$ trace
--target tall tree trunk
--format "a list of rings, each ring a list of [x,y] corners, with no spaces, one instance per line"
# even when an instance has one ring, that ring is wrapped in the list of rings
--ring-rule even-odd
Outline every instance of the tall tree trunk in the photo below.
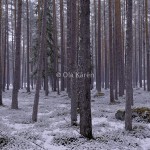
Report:
[[[60,19],[61,33],[61,91],[64,91],[64,76],[63,78],[64,70],[64,49],[65,51],[64,46],[64,14],[63,10],[64,12],[63,7],[63,0],[60,0]]]
[[[6,0],[6,38],[5,36],[6,40],[7,56],[7,90],[9,90],[10,80],[10,75],[9,62],[9,34],[8,27],[9,29],[8,25],[9,27],[8,20],[8,0]]]
[[[30,65],[29,62],[30,64],[29,60],[29,56],[30,58],[29,53],[30,49],[29,44],[29,2],[30,1],[26,0],[26,4],[27,10],[26,8],[27,20],[27,92],[30,92]]]
[[[0,0],[0,104],[1,106],[3,104],[2,99],[2,46],[1,43],[2,45],[1,39],[2,41],[1,37],[2,38],[1,34],[2,28],[2,24],[1,26],[2,22],[2,1]]]
[[[5,91],[7,79],[7,73],[6,75],[7,71],[6,73],[7,69],[7,63],[6,65],[7,61],[7,51],[8,53],[7,46],[7,24],[8,26],[7,17],[7,7],[8,3],[7,5],[7,0],[5,2],[5,12],[6,10],[5,15],[5,20],[4,35],[5,35],[4,40],[4,53],[3,62],[4,60],[3,65],[3,91]]]
[[[32,115],[32,121],[36,122],[37,120],[38,111],[39,97],[40,88],[41,84],[42,72],[42,67],[43,55],[43,51],[46,40],[45,36],[46,34],[46,21],[47,5],[47,0],[44,0],[44,6],[43,10],[42,23],[41,34],[39,49],[38,64],[37,73],[36,88],[34,100],[34,103]]]
[[[23,46],[22,50],[23,48],[22,57],[23,57],[22,60],[22,85],[21,83],[22,87],[21,86],[22,90],[24,86],[24,82],[25,74],[24,76],[25,70],[25,57],[24,59],[25,55],[25,38],[23,34]],[[23,25],[24,27],[24,24]]]
[[[77,45],[76,32],[76,6],[77,8],[76,4],[76,0],[72,0],[74,1],[71,1],[71,73],[73,73],[73,78],[71,78],[71,123],[72,125],[76,125],[77,117],[77,95],[76,78],[76,74],[77,70],[76,66],[77,68],[76,60],[77,52],[76,54],[77,49]]]
[[[133,42],[131,41],[133,41],[132,32],[132,0],[128,0],[126,1],[127,11],[127,22],[126,39],[126,99],[125,116],[125,129],[128,130],[132,130],[132,112],[131,108],[133,97],[132,79],[132,56],[133,50],[132,46]]]
[[[119,78],[118,76],[119,82],[119,96],[123,96],[124,94],[124,67],[123,58],[122,43],[121,26],[121,4],[120,0],[115,0],[115,28],[116,36],[115,34],[116,38],[116,46],[117,54],[116,52],[117,62],[117,71]]]
[[[58,52],[57,37],[57,27],[56,12],[56,7],[55,0],[53,0],[53,26],[54,30],[53,31],[54,45],[54,67],[53,82],[53,87],[54,85],[53,90],[56,91],[56,86],[58,89],[58,93],[59,91],[59,78],[56,77],[56,74],[58,70],[57,65],[58,67],[57,61],[58,63],[58,54],[57,56]]]
[[[113,62],[113,55],[112,40],[112,2],[113,1],[109,0],[109,42],[110,56],[110,103],[113,103],[114,101],[114,87],[113,89],[114,81],[114,73],[113,69],[114,71]]]
[[[71,60],[71,39],[70,41],[71,37],[71,34],[70,36],[71,30],[71,1],[69,0],[67,0],[67,72],[72,72],[70,70],[71,64],[70,66],[71,62],[70,63]],[[67,92],[69,96],[70,98],[71,96],[71,84],[70,86],[71,82],[70,84],[70,79],[68,76],[67,81]]]
[[[145,25],[146,21],[145,12],[145,8],[144,10],[145,6],[145,1],[143,1],[143,6],[142,13],[143,11],[142,25],[142,32],[143,30],[142,34],[144,35],[142,37],[143,41],[142,39],[143,43],[142,41],[143,47],[143,79],[144,87],[144,91],[146,91],[146,81],[144,80],[146,80],[145,76],[146,68],[146,62],[145,64],[146,60],[145,62],[146,54],[145,56],[146,52],[146,48],[145,50],[146,46],[146,38]]]
[[[149,41],[148,26],[148,0],[145,0],[145,9],[146,23],[146,44],[147,58],[147,91],[150,91],[150,50]]]
[[[97,25],[97,5],[96,0],[94,0],[94,13],[95,27],[95,68],[96,80],[95,78],[96,82],[96,89],[98,89],[98,68],[97,63],[98,65],[97,59],[98,61],[97,57],[99,57],[97,55],[98,51],[98,47],[97,38],[98,40],[97,35],[97,28],[98,30]]]
[[[97,91],[100,92],[101,92],[101,0],[98,0],[98,45],[97,60],[97,84],[96,82],[97,86]]]
[[[49,93],[49,89],[48,82],[49,84],[48,79],[48,62],[47,49],[46,45],[44,46],[45,52],[45,57],[44,55],[45,59],[44,57],[45,63],[45,68],[44,66],[45,70],[44,68],[45,72],[45,79],[44,82],[45,80],[44,86],[45,84],[45,94],[47,97]]]
[[[108,70],[108,53],[107,38],[107,32],[106,27],[107,29],[106,18],[106,1],[104,0],[104,42],[105,48],[104,49],[105,55],[104,59],[105,57],[105,63],[104,61],[105,67],[105,83],[104,86],[105,84],[105,88],[106,90],[109,86]]]
[[[18,14],[17,21],[16,36],[16,42],[15,57],[15,64],[14,79],[13,86],[12,97],[12,101],[11,108],[14,109],[18,109],[18,93],[20,86],[20,60],[21,44],[21,26],[22,10],[22,0],[18,0]]]
[[[141,44],[142,46],[141,37],[141,32],[142,34],[141,29],[142,29],[141,24],[141,17],[142,19],[141,12],[141,1],[138,2],[139,8],[138,15],[139,16],[138,19],[139,30],[138,28],[139,36],[139,44],[138,42],[139,46],[138,44],[139,48],[139,61],[138,59],[139,63],[139,85],[142,89],[142,53]]]
[[[79,98],[80,104],[80,132],[83,136],[88,138],[92,138],[92,131],[91,112],[91,98],[90,85],[91,79],[88,77],[86,75],[91,72],[91,67],[90,48],[90,0],[80,0],[80,7],[81,12],[80,17],[80,40],[79,59],[79,71],[81,74],[85,74],[85,77],[81,77],[79,80],[79,88],[80,94]]]
[[[11,49],[12,55],[12,59],[11,64],[12,70],[11,79],[11,83],[13,83],[14,73],[14,26],[13,13],[13,1],[11,0],[11,19],[12,33],[12,40],[11,44],[12,50]]]

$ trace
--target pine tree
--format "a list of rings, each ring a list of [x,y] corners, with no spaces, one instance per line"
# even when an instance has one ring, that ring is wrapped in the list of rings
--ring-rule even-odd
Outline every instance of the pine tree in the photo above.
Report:
[[[34,99],[34,103],[32,115],[32,121],[35,122],[37,121],[38,110],[39,98],[40,95],[39,95],[41,83],[42,73],[43,56],[43,51],[46,40],[45,36],[46,34],[46,23],[47,7],[47,0],[44,0],[44,5],[43,9],[42,22],[41,32],[40,41],[39,49],[38,64],[37,76],[36,85],[36,89]]]
[[[132,0],[127,0],[126,3],[127,10],[126,14],[127,18],[127,22],[126,39],[126,99],[125,116],[125,129],[128,130],[132,130],[132,112],[131,108],[133,97],[132,79],[132,59],[133,49],[132,44],[133,46],[132,28]]]
[[[12,97],[12,101],[11,108],[14,109],[18,109],[18,94],[20,86],[20,63],[21,65],[20,60],[21,44],[21,26],[22,10],[22,0],[18,0],[18,13],[17,11],[18,15],[17,20],[16,37],[16,42],[15,57],[15,63],[14,78],[13,86]]]
[[[2,44],[1,39],[2,37],[1,35],[2,31],[1,33],[2,29],[2,24],[1,26],[2,22],[2,1],[0,0],[0,104],[1,106],[3,104],[2,99],[2,47],[1,43]]]
[[[113,1],[109,0],[109,42],[110,56],[110,103],[113,103],[114,101],[114,87],[113,89],[114,81],[114,74],[113,59],[113,50],[112,45],[113,47],[112,42],[112,2]]]
[[[26,0],[26,4],[27,10],[26,8],[27,18],[27,92],[30,92],[30,70],[29,57],[30,57],[29,54],[30,56],[29,50],[30,52],[29,41],[29,2],[30,1]]]
[[[90,46],[90,0],[80,0],[80,8],[81,12],[80,17],[80,41],[79,58],[79,72],[82,74],[86,74],[91,72],[91,65]],[[85,76],[86,77],[81,77],[79,80],[79,88],[80,96],[79,94],[80,108],[80,131],[81,135],[90,139],[91,137],[92,139],[92,131],[91,112],[91,95],[90,88],[91,80],[89,77]]]

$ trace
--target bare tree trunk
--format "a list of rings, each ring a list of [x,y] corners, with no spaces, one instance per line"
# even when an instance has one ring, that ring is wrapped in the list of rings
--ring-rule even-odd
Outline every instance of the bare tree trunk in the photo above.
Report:
[[[138,14],[139,18],[138,16],[138,22],[139,30],[138,28],[139,36],[139,44],[138,42],[139,46],[138,44],[139,48],[139,61],[138,59],[139,63],[139,86],[142,87],[142,55],[141,44],[142,46],[141,39],[141,32],[142,34],[141,29],[141,1],[138,2],[139,7],[138,10],[139,8]]]
[[[8,0],[6,0],[6,38],[5,36],[6,40],[6,44],[7,58],[7,81],[6,79],[7,83],[7,90],[9,90],[10,80],[10,73],[9,69],[10,71],[9,66],[9,37],[8,24]]]
[[[118,100],[118,66],[117,68],[118,65],[117,60],[117,56],[116,41],[116,36],[115,31],[116,33],[115,20],[115,1],[113,1],[112,6],[112,12],[113,16],[112,14],[113,20],[112,18],[113,29],[113,33],[112,31],[113,35],[113,39],[112,37],[113,41],[113,55],[114,59],[113,63],[114,69],[114,83],[115,95],[115,99]]]
[[[56,86],[58,89],[57,88],[58,91],[59,93],[59,78],[56,77],[56,74],[58,70],[58,54],[57,56],[58,52],[57,37],[57,27],[56,12],[56,7],[55,0],[53,0],[53,24],[54,32],[53,30],[54,44],[54,68],[53,81],[54,91],[56,91]]]
[[[109,88],[109,84],[108,71],[108,53],[107,38],[107,31],[106,16],[106,3],[105,5],[106,1],[104,0],[104,41],[105,45],[104,43],[105,47],[105,89]]]
[[[146,48],[145,50],[146,46],[146,34],[145,30],[146,32],[145,27],[145,22],[146,24],[145,19],[146,21],[145,14],[145,8],[144,10],[145,6],[145,1],[143,1],[143,6],[142,13],[143,11],[142,25],[142,35],[143,33],[142,39],[143,43],[142,41],[143,47],[143,79],[144,87],[144,91],[146,91],[146,80],[145,76],[146,68],[146,60],[145,62],[146,54],[145,56],[146,52]]]
[[[101,92],[101,0],[98,0],[98,45],[97,60],[97,84],[96,82],[97,86],[97,91],[100,92]]]
[[[47,0],[44,0],[44,6],[43,10],[42,23],[41,34],[40,43],[39,50],[38,63],[37,78],[36,84],[36,88],[34,100],[34,103],[32,115],[32,121],[36,122],[37,120],[38,111],[39,97],[40,88],[41,84],[42,72],[42,67],[43,55],[43,51],[46,39],[45,40],[46,30],[46,21],[47,5]]]
[[[49,84],[48,80],[49,82],[48,77],[48,63],[47,50],[46,45],[44,49],[45,49],[45,60],[44,58],[45,62],[45,81],[44,79],[45,83],[45,95],[48,96],[49,92],[48,82]]]
[[[63,7],[63,0],[60,0],[60,20],[61,34],[61,91],[64,91],[64,76],[63,78],[64,70],[64,14],[63,10],[64,12]]]
[[[121,4],[120,0],[115,0],[115,30],[116,36],[115,34],[116,38],[116,47],[117,53],[116,52],[117,61],[117,70],[119,82],[119,96],[123,96],[124,94],[124,67],[123,58],[122,43],[121,26]]]
[[[113,1],[109,0],[109,42],[110,56],[110,103],[113,103],[114,101],[114,87],[113,89],[114,81],[114,73],[113,69],[114,71],[113,62],[113,55],[112,40],[112,2]]]
[[[6,11],[5,16],[5,20],[4,35],[5,35],[4,38],[4,53],[3,62],[4,60],[3,65],[3,91],[5,91],[7,79],[7,73],[6,75],[7,71],[6,73],[7,69],[7,63],[6,65],[7,61],[7,51],[8,53],[7,46],[7,24],[8,26],[7,17],[7,0],[5,2],[5,9]]]
[[[11,49],[12,55],[12,59],[11,64],[12,70],[11,79],[11,83],[13,83],[14,73],[14,26],[13,13],[13,1],[11,1],[11,18],[12,32],[12,40],[11,44],[12,50]]]
[[[97,5],[96,0],[94,0],[94,13],[95,27],[95,68],[96,80],[95,78],[96,82],[96,89],[98,89],[98,83],[97,85],[98,81],[98,70],[97,72],[98,68],[97,64],[98,65],[97,59],[98,60],[97,56],[98,58],[97,54],[98,52],[98,47],[97,38],[98,40],[97,35],[97,28],[98,30],[97,25]]]
[[[2,1],[0,0],[0,105],[2,105],[3,104],[2,99],[2,47],[1,43],[2,45],[1,39],[2,41],[1,37],[2,38],[1,34],[2,34],[1,30],[2,31],[1,27],[2,29],[2,24],[1,26],[2,22]]]
[[[146,21],[146,43],[147,57],[147,91],[150,91],[150,50],[149,41],[148,26],[148,0],[145,0],[145,13],[146,19],[145,17]]]
[[[22,56],[23,58],[22,58],[22,84],[21,84],[21,87],[23,89],[24,86],[24,77],[25,77],[24,74],[25,73],[25,60],[24,57],[25,57],[25,43],[24,40],[25,40],[24,35],[23,35],[23,53]],[[24,25],[23,25],[24,26]],[[24,34],[24,33],[23,34]]]
[[[20,60],[21,44],[21,26],[22,10],[22,0],[18,0],[18,14],[17,21],[16,36],[16,43],[15,58],[15,64],[14,79],[13,86],[12,97],[12,101],[11,108],[14,109],[18,109],[18,91],[20,87]]]
[[[71,59],[71,39],[70,41],[71,37],[71,34],[70,36],[71,30],[71,1],[67,0],[67,72],[70,72],[70,67],[71,61],[70,63]],[[70,86],[71,82],[70,84],[70,79],[68,76],[67,81],[67,88],[68,96],[71,97],[71,84]]]
[[[30,57],[29,54],[30,49],[29,44],[29,2],[30,1],[26,0],[26,5],[27,11],[26,9],[27,17],[27,92],[30,92],[30,71],[29,58]]]
[[[71,1],[71,73],[73,73],[73,78],[71,78],[71,123],[72,125],[76,125],[77,117],[77,95],[76,78],[76,74],[77,70],[76,66],[77,68],[76,60],[77,52],[76,54],[77,49],[77,45],[76,32],[76,6],[77,8],[76,4],[76,0],[72,0],[74,1]]]
[[[90,0],[80,0],[80,7],[81,12],[80,17],[80,40],[79,59],[79,71],[82,75],[83,74],[87,75],[87,73],[91,73],[91,67],[90,48]],[[92,131],[91,112],[91,103],[90,86],[91,78],[90,78],[86,76],[85,77],[81,77],[79,80],[79,89],[80,93],[79,97],[80,105],[80,131],[81,135],[90,139],[92,138]]]
[[[127,11],[127,22],[126,39],[126,99],[125,116],[125,129],[128,130],[132,130],[132,112],[131,107],[133,99],[133,95],[132,80],[132,56],[133,50],[132,46],[133,42],[132,31],[132,0],[128,0],[126,1]]]

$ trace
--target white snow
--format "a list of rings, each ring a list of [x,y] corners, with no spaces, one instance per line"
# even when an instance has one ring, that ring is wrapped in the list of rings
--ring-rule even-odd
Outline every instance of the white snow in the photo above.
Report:
[[[31,121],[32,111],[34,96],[34,91],[31,91],[31,94],[27,94],[25,90],[20,90],[19,95],[19,110],[10,110],[11,103],[11,99],[12,91],[6,91],[3,95],[4,103],[5,107],[0,107],[0,135],[2,133],[12,139],[14,138],[13,145],[9,144],[5,146],[5,150],[32,150],[36,149],[39,150],[43,149],[50,150],[130,150],[150,150],[150,124],[140,123],[133,121],[133,127],[136,127],[137,129],[130,132],[125,131],[124,126],[124,121],[119,121],[115,119],[115,112],[119,109],[125,109],[125,96],[119,99],[120,103],[113,105],[109,105],[109,90],[105,90],[103,91],[105,95],[101,97],[94,97],[96,91],[92,89],[92,97],[91,95],[92,103],[92,117],[93,135],[96,140],[88,140],[84,138],[80,135],[79,125],[76,127],[71,127],[70,122],[70,100],[65,92],[63,92],[59,95],[55,92],[51,92],[49,96],[45,98],[43,90],[40,93],[40,97],[38,118],[38,122],[34,123]],[[142,106],[150,107],[150,97],[149,93],[140,89],[134,89],[134,107],[144,107]],[[78,115],[78,124],[80,118]]]
[[[146,138],[146,139],[141,140],[141,146],[142,150],[150,150],[150,138]]]

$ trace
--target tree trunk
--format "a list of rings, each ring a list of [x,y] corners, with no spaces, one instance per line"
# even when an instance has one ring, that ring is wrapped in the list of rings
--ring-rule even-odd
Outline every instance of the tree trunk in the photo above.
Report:
[[[58,62],[57,64],[58,60],[58,55],[56,54],[58,54],[57,39],[57,27],[56,12],[56,7],[55,0],[53,0],[53,31],[54,45],[54,65],[53,69],[54,67],[53,82],[53,90],[56,91],[56,86],[58,89],[57,89],[59,93],[59,77],[58,79],[56,76],[56,74],[58,70]]]
[[[64,91],[64,78],[63,76],[64,72],[64,14],[63,10],[64,12],[63,7],[63,0],[60,0],[60,21],[61,35],[61,91]]]
[[[80,131],[81,135],[90,139],[92,138],[92,131],[91,112],[91,97],[90,86],[91,78],[86,76],[89,73],[91,73],[91,67],[90,48],[90,0],[80,0],[80,7],[81,12],[80,17],[80,40],[79,59],[79,72],[81,73],[81,77],[79,80],[79,89],[80,93],[79,97],[80,105]],[[82,76],[82,74],[85,74],[85,76]]]
[[[22,0],[18,0],[18,14],[17,21],[16,36],[16,43],[15,58],[15,63],[14,78],[13,86],[12,97],[12,101],[11,108],[14,109],[18,109],[18,91],[20,87],[20,60],[21,44],[21,25],[22,9]]]
[[[42,67],[43,55],[43,51],[46,39],[45,40],[46,30],[46,21],[47,5],[47,0],[44,0],[44,5],[43,12],[42,21],[41,36],[39,46],[39,50],[38,63],[37,78],[36,84],[36,88],[34,100],[34,103],[32,115],[32,121],[35,122],[37,121],[38,108],[39,100],[39,94],[41,85],[42,71]]]
[[[77,8],[76,4],[76,0],[72,0],[74,1],[71,1],[71,73],[73,73],[73,78],[71,78],[71,123],[72,125],[76,125],[77,117],[77,94],[76,79],[76,74],[77,70],[76,66],[77,66],[76,62],[76,58],[77,54],[76,55],[77,47],[76,31],[76,6]]]
[[[8,20],[8,0],[6,0],[6,38],[5,36],[6,40],[6,47],[7,51],[6,49],[7,53],[7,90],[9,90],[10,80],[10,75],[9,62],[9,36],[8,25],[9,27]]]
[[[150,91],[150,50],[149,41],[148,26],[148,0],[145,0],[145,9],[146,23],[146,44],[147,58],[147,91]]]
[[[30,54],[29,53],[30,49],[29,44],[29,4],[28,0],[26,0],[26,4],[27,10],[26,9],[27,17],[27,92],[30,92],[30,70],[29,59],[30,55],[29,57]]]
[[[1,44],[2,44],[1,40],[2,36],[1,35],[2,27],[1,23],[2,25],[2,1],[0,0],[0,104],[1,106],[3,104],[2,99],[2,45]]]
[[[117,54],[116,52],[117,62],[117,70],[119,82],[119,96],[123,96],[124,94],[124,67],[123,58],[122,43],[121,26],[121,4],[120,0],[115,0],[115,28],[116,36],[115,34],[116,40],[116,50]]]
[[[71,64],[70,66],[71,62],[70,63],[71,60],[71,39],[70,41],[71,37],[71,34],[70,36],[71,30],[71,1],[69,0],[67,0],[67,71],[68,73],[72,71],[70,71]],[[71,97],[71,90],[70,79],[68,76],[67,81],[67,92],[69,97]]]
[[[97,60],[97,84],[96,82],[97,86],[97,91],[100,92],[101,92],[101,0],[98,0],[98,45]]]
[[[125,129],[128,130],[132,130],[132,113],[131,106],[133,98],[133,94],[132,81],[132,56],[133,50],[132,46],[133,42],[131,41],[133,41],[132,32],[132,0],[128,0],[126,1],[127,11],[127,22],[126,39],[126,99],[125,116]]]
[[[113,1],[109,0],[109,42],[110,56],[110,103],[113,103],[114,101],[114,87],[113,89],[114,81],[114,73],[113,69],[114,71],[113,62],[113,55],[112,40],[112,2]]]

